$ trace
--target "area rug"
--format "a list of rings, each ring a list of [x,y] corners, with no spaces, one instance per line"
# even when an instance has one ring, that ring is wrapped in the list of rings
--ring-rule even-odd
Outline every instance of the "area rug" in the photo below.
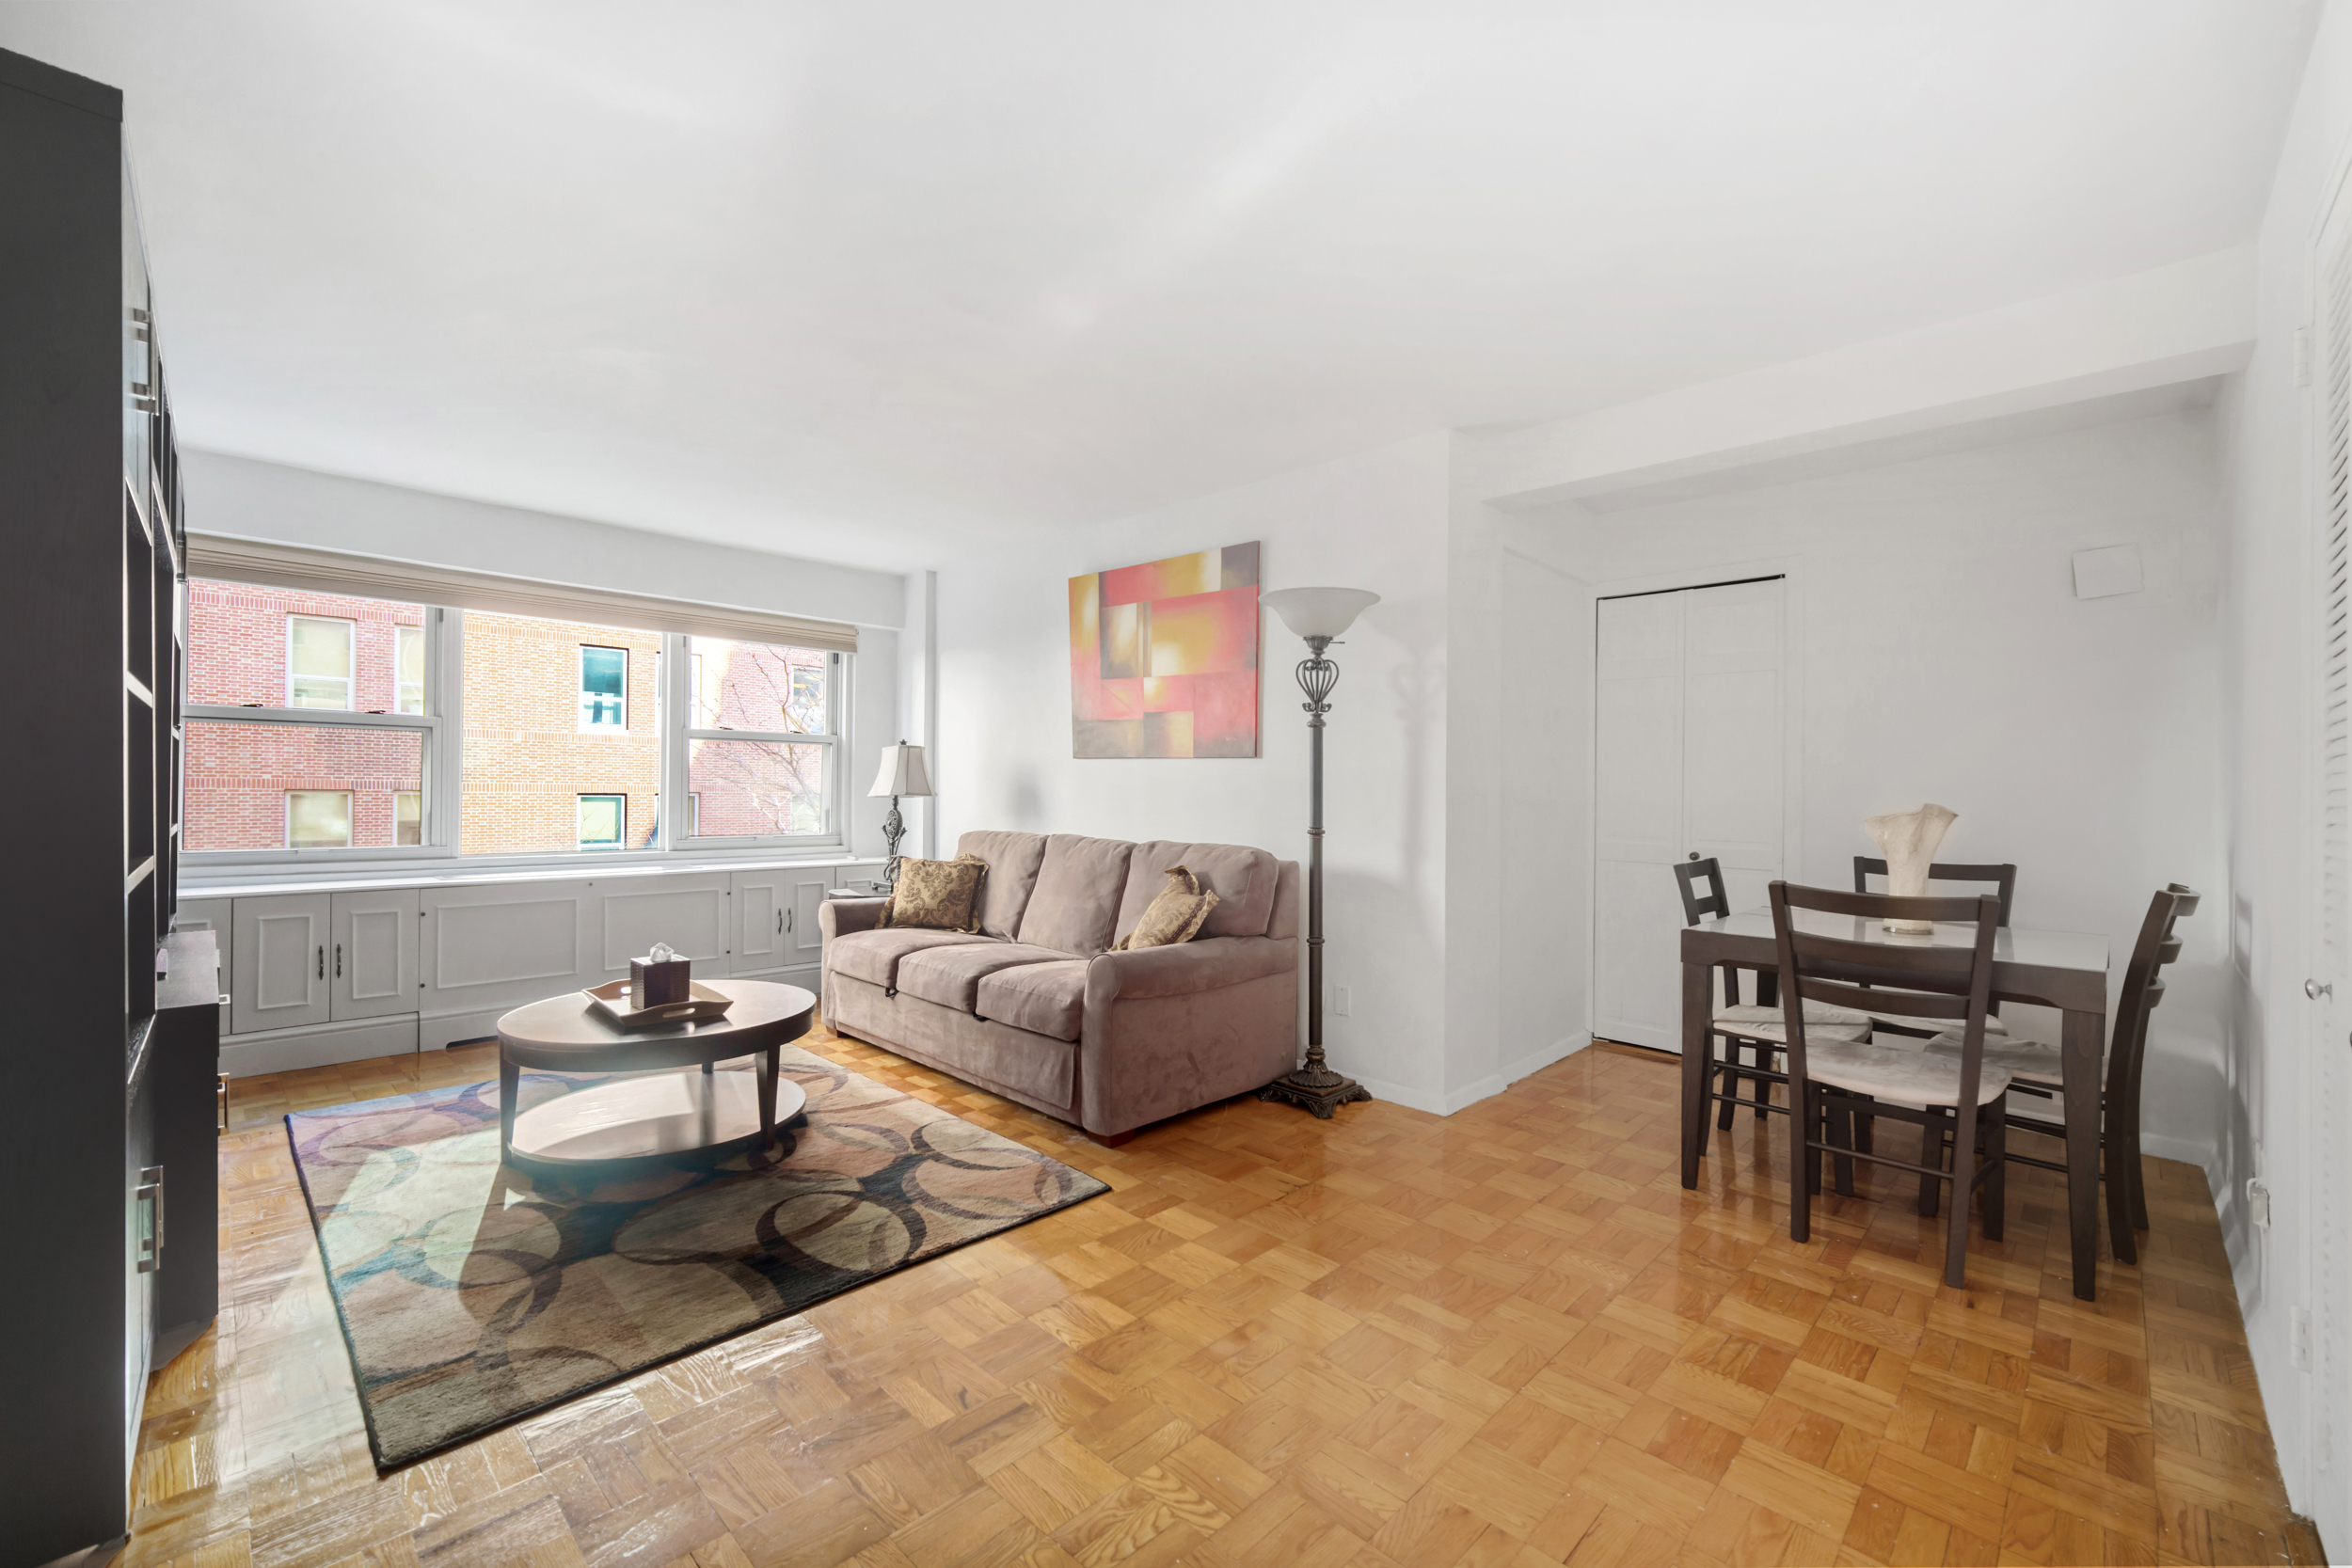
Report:
[[[712,1167],[669,1167],[591,1187],[536,1181],[501,1164],[496,1084],[440,1089],[289,1115],[286,1126],[352,1359],[377,1466],[389,1470],[969,1242],[1000,1232],[1108,1190],[1104,1183],[1009,1139],[790,1046],[782,1068],[808,1095],[806,1117],[780,1130],[782,1155],[738,1153]],[[597,1081],[526,1073],[518,1100],[522,1108]]]

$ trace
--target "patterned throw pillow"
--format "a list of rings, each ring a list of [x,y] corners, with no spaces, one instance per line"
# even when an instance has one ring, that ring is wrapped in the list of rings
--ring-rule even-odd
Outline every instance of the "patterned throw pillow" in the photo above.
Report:
[[[1220,900],[1214,892],[1202,893],[1195,877],[1181,864],[1165,872],[1168,884],[1145,911],[1135,929],[1113,945],[1115,950],[1131,950],[1181,943],[1193,938]]]
[[[977,932],[979,918],[979,891],[988,866],[978,856],[965,854],[951,862],[902,858],[898,880],[880,921],[881,926]]]

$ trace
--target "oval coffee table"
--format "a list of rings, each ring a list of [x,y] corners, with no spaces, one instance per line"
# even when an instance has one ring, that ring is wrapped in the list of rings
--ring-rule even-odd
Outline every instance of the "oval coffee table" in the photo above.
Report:
[[[516,1008],[499,1019],[501,1159],[558,1170],[600,1166],[618,1161],[667,1158],[754,1140],[759,1148],[773,1147],[775,1125],[801,1113],[806,1098],[797,1084],[779,1082],[779,1047],[807,1033],[818,999],[803,987],[723,977],[698,981],[734,1000],[724,1019],[626,1030],[607,1022],[587,996],[576,991]],[[617,1072],[648,1073],[580,1089],[516,1114],[519,1070],[526,1068],[570,1073]],[[739,1072],[713,1073],[714,1063],[747,1054],[756,1056],[756,1092]],[[696,1066],[700,1072],[657,1070]]]

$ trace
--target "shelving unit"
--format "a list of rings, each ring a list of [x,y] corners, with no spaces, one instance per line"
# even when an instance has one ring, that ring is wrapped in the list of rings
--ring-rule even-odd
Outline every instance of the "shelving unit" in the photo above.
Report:
[[[0,205],[18,242],[0,250],[0,523],[10,570],[0,640],[8,657],[12,768],[0,771],[0,816],[16,828],[0,944],[11,960],[0,1191],[8,1206],[17,1284],[0,1297],[8,1395],[0,1405],[0,1566],[43,1562],[119,1539],[128,1528],[132,1468],[149,1371],[204,1332],[217,1303],[212,1089],[217,1058],[217,974],[211,933],[172,934],[178,882],[185,537],[173,427],[117,90],[0,50]]]

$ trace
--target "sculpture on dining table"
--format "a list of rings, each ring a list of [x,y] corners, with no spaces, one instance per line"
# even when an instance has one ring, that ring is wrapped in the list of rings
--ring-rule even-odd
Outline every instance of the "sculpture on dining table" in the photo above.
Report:
[[[1884,814],[1866,818],[1865,827],[1880,847],[1887,866],[1889,895],[1897,896],[1925,896],[1934,854],[1958,815],[1947,808],[1930,802],[1914,812]],[[1919,934],[1932,932],[1931,921],[1884,919],[1883,927],[1890,932]]]

